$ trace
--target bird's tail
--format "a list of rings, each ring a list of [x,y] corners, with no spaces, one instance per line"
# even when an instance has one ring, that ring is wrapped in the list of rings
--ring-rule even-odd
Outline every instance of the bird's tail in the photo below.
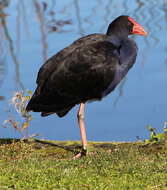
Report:
[[[43,117],[50,116],[48,115],[55,114],[56,113],[59,117],[63,117],[71,110],[73,106],[71,107],[69,107],[65,109],[60,110],[56,112],[42,112],[41,115]]]
[[[60,117],[62,117],[66,115],[75,105],[75,103],[73,103],[70,101],[64,98],[54,94],[54,97],[50,96],[50,97],[41,96],[39,93],[39,96],[36,90],[28,103],[26,107],[26,111],[28,111],[41,112],[41,116],[44,117],[55,113]],[[48,102],[48,99],[53,100]]]

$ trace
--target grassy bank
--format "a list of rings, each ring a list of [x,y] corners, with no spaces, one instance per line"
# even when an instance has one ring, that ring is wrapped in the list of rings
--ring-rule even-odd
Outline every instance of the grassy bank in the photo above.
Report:
[[[89,144],[90,154],[86,157],[76,160],[70,160],[79,149],[79,142],[58,142],[36,141],[32,140],[24,142],[20,142],[19,140],[5,139],[0,139],[0,190],[14,189],[21,190],[50,190],[55,189],[66,190],[167,190],[167,143],[161,143],[145,144],[140,142],[132,143],[96,143],[90,142]]]

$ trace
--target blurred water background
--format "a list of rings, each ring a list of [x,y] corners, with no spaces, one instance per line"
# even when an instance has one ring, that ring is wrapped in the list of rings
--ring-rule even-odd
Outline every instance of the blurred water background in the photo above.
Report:
[[[134,141],[138,135],[141,139],[147,138],[149,134],[146,125],[151,124],[161,131],[163,126],[163,122],[167,121],[167,116],[166,112],[167,106],[167,9],[167,0],[161,0],[158,1],[154,0],[125,0],[53,0],[11,0],[0,0],[0,126],[0,137],[19,137],[19,133],[15,131],[12,127],[4,128],[2,126],[3,121],[11,114],[16,120],[20,119],[14,111],[10,111],[12,106],[9,101],[16,91],[34,90],[36,86],[35,82],[38,70],[45,60],[65,47],[81,36],[93,33],[105,33],[108,25],[113,19],[122,14],[131,16],[142,25],[147,30],[149,34],[147,38],[136,36],[134,38],[138,45],[139,49],[138,55],[136,63],[127,76],[114,92],[100,102],[89,103],[86,107],[86,122],[88,139],[102,141]],[[76,140],[80,139],[76,116],[77,106],[65,118],[58,118],[55,114],[46,118],[41,118],[39,113],[32,113],[33,117],[29,130],[29,134],[40,134],[39,138],[44,138],[58,140]]]

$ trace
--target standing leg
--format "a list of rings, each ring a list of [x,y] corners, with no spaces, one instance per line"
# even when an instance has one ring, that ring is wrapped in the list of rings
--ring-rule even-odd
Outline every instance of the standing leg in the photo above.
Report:
[[[80,128],[80,132],[82,143],[82,149],[81,153],[77,154],[74,158],[74,159],[77,158],[82,157],[80,156],[86,155],[87,151],[87,141],[86,132],[84,120],[84,110],[85,104],[83,103],[81,103],[79,107],[78,113],[77,113],[79,128]]]
[[[84,110],[85,104],[83,103],[81,103],[79,108],[77,116],[78,118],[78,122],[80,129],[80,133],[82,142],[83,150],[85,150],[86,152],[87,144],[86,131],[85,127],[84,118]]]

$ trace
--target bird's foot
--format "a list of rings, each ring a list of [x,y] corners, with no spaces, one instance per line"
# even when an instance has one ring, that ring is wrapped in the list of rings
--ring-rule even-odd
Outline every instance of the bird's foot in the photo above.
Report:
[[[83,147],[81,151],[82,152],[77,153],[73,158],[73,160],[75,160],[87,155],[87,148]]]

